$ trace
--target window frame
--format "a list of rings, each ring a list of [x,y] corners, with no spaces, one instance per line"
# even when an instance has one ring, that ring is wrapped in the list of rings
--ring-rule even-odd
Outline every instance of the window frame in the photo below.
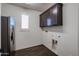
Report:
[[[23,14],[21,15],[21,28],[22,30],[28,30],[29,29],[29,15],[26,14]],[[26,18],[27,20],[24,19],[22,18]],[[25,22],[26,21],[26,23]],[[25,21],[24,20],[25,20]],[[24,21],[24,22],[23,21]],[[25,27],[25,28],[24,28]]]

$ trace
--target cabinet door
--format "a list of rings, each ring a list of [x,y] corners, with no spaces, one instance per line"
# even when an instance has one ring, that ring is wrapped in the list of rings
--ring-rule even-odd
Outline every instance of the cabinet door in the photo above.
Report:
[[[51,33],[49,32],[43,32],[43,38],[44,36],[43,40],[43,44],[49,49],[52,50],[52,38],[53,40],[52,36],[53,37]]]
[[[63,34],[61,33],[58,33],[54,34],[54,39],[57,40],[57,44],[54,45],[54,48],[52,48],[52,52],[53,51],[58,55],[63,55],[62,52],[64,48],[63,45],[63,40],[64,42],[63,38]]]
[[[47,19],[50,18],[50,11],[49,10],[47,11],[41,15],[40,16],[40,25],[41,27],[45,27],[48,26]]]
[[[52,23],[55,25],[62,25],[62,4],[59,3],[55,5],[51,8],[50,9],[50,15],[51,19],[53,19]]]
[[[64,48],[63,44],[64,46],[64,34],[59,34],[57,40],[58,38],[57,42],[58,40],[58,43],[56,47],[58,48],[56,49],[58,54],[61,55],[63,55]]]

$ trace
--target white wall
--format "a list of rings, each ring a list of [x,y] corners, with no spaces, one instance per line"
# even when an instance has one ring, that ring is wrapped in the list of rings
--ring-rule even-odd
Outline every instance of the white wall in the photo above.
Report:
[[[62,33],[63,31],[63,26],[56,26],[52,27],[48,27],[50,28],[46,27],[42,29],[45,30],[52,32],[58,32]]]
[[[40,28],[39,27],[39,16],[40,12],[32,10],[26,9],[25,9],[11,5],[7,4],[2,4],[2,8],[1,11],[2,9],[1,13],[2,11],[2,16],[15,16],[16,20],[15,34],[15,40],[16,44],[15,42],[16,46],[16,50],[30,47],[38,45],[42,44],[41,43],[42,37],[42,33]],[[29,20],[30,22],[29,27],[31,27],[27,30],[22,30],[21,27],[21,15],[24,14],[29,15]]]
[[[58,55],[70,56],[71,55],[72,56],[72,55],[75,56],[75,55],[78,55],[78,20],[79,20],[78,17],[79,17],[78,12],[79,12],[78,6],[79,7],[79,4],[73,4],[73,3],[72,4],[69,4],[68,3],[63,5],[63,35],[61,35],[61,38],[56,38],[57,36],[54,38],[57,39],[58,42],[58,45],[56,46],[56,49],[53,49],[51,44],[52,44],[50,39],[53,39],[53,34],[55,35],[55,34],[60,35],[57,31],[56,33],[53,31],[51,33],[50,32],[47,32],[47,34],[45,33],[45,34],[43,34],[44,35],[45,40],[44,40],[44,45],[49,48],[50,50],[54,51],[56,54],[58,54]],[[47,37],[47,41],[45,41]],[[51,44],[49,44],[50,42]],[[51,33],[53,33],[51,34]],[[53,29],[53,28],[52,28]],[[51,46],[50,45],[51,45]]]
[[[78,6],[79,4],[64,4],[63,7],[63,18],[64,22],[63,29],[65,33],[66,36],[64,38],[64,44],[63,42],[64,48],[65,50],[62,51],[64,55],[78,55],[78,19],[79,21],[78,17],[79,17],[78,13],[79,9],[78,11]],[[64,53],[64,51],[65,51],[65,52]]]

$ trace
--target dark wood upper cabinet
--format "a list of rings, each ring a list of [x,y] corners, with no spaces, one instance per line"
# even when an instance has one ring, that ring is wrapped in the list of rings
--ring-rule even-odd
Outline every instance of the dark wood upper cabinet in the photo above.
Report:
[[[57,26],[61,26],[62,24],[62,4],[60,3],[58,3],[54,5],[48,9],[40,15],[40,27],[44,27]]]

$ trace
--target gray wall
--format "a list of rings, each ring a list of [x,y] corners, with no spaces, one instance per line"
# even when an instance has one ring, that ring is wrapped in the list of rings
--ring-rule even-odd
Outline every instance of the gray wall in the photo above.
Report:
[[[1,47],[1,18],[0,20],[0,49]],[[0,17],[1,15],[1,2],[0,4]]]
[[[78,24],[78,57],[79,55],[79,23]],[[78,17],[79,15],[79,4],[78,6]],[[77,18],[79,19],[79,17]],[[79,22],[79,20],[77,21]]]
[[[2,4],[2,9],[1,13],[2,11],[2,16],[14,16],[16,19],[15,34],[15,38],[16,46],[16,50],[30,47],[38,45],[40,45],[42,40],[42,32],[39,26],[39,16],[40,12],[32,10],[26,9],[21,8],[13,5],[6,4]],[[27,30],[22,30],[21,27],[21,15],[24,14],[29,15],[29,29]]]

